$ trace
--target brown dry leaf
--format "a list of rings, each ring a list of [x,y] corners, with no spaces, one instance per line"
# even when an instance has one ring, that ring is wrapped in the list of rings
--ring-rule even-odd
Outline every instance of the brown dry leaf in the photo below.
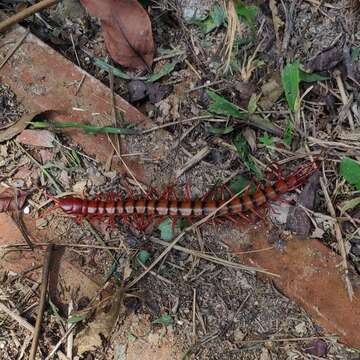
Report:
[[[343,50],[341,46],[334,46],[323,51],[319,54],[307,64],[306,68],[312,72],[319,72],[331,70],[343,60]]]
[[[256,144],[256,132],[252,129],[248,127],[243,131],[243,135],[248,144],[249,145],[252,152],[255,152],[257,147]]]
[[[25,129],[17,136],[16,140],[20,143],[27,145],[42,147],[52,148],[54,146],[53,143],[54,139],[55,141],[55,137],[53,133],[47,130],[39,130]]]
[[[119,315],[122,308],[123,302],[123,293],[121,289],[118,289],[115,293],[110,300],[111,306],[108,312],[105,311],[104,306],[96,310],[95,316],[93,320],[87,324],[85,328],[77,334],[75,341],[75,345],[77,348],[77,354],[80,355],[87,351],[94,351],[98,346],[99,348],[102,344],[101,334],[105,337],[109,337],[117,321]]]
[[[106,46],[113,60],[126,67],[136,69],[145,69],[152,65],[154,54],[154,43],[152,33],[151,21],[145,9],[135,0],[80,0],[92,16],[96,16],[100,18],[104,35]]]
[[[298,206],[293,206],[295,207],[291,208],[287,219],[286,228],[302,238],[306,238],[311,234],[312,223],[308,216],[303,208]],[[298,204],[299,204],[308,209],[312,210],[314,206],[316,193],[319,181],[319,173],[317,172],[310,177],[306,185],[301,193],[299,197]]]
[[[24,114],[18,121],[11,126],[6,128],[6,129],[0,131],[0,143],[11,139],[20,133],[27,127],[29,122],[31,122],[33,118],[45,112],[41,111],[38,111],[36,112],[32,112],[28,114]]]
[[[274,73],[271,77],[266,83],[262,85],[261,89],[263,97],[262,95],[261,99],[257,102],[263,110],[270,110],[273,105],[281,96],[283,92],[283,88],[281,82],[281,77],[279,73]]]
[[[25,202],[26,198],[28,194],[26,192],[20,191],[17,192],[11,189],[7,188],[0,188],[0,213],[3,212],[18,210],[22,208]]]
[[[284,22],[280,19],[276,2],[278,2],[275,0],[270,0],[269,2],[269,6],[272,13],[272,17],[277,43],[279,49],[280,47],[280,29],[284,26]]]

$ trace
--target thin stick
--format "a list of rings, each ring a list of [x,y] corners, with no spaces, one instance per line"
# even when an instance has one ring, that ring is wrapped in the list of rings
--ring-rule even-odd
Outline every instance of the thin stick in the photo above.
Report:
[[[72,360],[73,356],[73,346],[74,336],[73,332],[70,332],[67,340],[66,351],[66,356],[71,360]],[[73,310],[73,302],[71,299],[69,303],[68,314],[68,318],[70,318],[70,316]],[[67,331],[70,331],[71,325],[69,322],[67,325]]]
[[[9,52],[6,56],[2,63],[0,65],[0,71],[3,67],[12,56],[17,50],[19,48],[26,38],[30,31],[28,28],[25,33],[19,40],[15,45]]]
[[[342,102],[345,107],[349,102],[349,100],[345,91],[345,88],[341,77],[341,73],[339,70],[335,70],[334,73],[335,78],[338,86],[341,97]],[[353,118],[350,108],[347,112],[348,122],[349,120],[349,125],[352,131],[356,130],[355,129]]]
[[[176,178],[178,178],[183,174],[189,169],[196,164],[201,161],[210,153],[211,149],[207,146],[206,146],[203,148],[188,161],[186,163],[183,167],[182,169],[181,169],[176,172]]]
[[[198,116],[187,119],[166,123],[162,125],[156,126],[142,131],[142,135],[144,135],[153,132],[157,130],[175,125],[184,123],[191,122],[197,120],[201,120],[210,119],[214,117],[211,115],[204,115],[202,116]]]
[[[49,272],[51,257],[53,246],[49,244],[46,251],[42,275],[42,279],[39,308],[34,331],[29,359],[31,360],[35,360],[38,344],[40,334],[40,330],[43,316],[45,308],[47,288],[48,286]]]
[[[15,313],[15,312],[11,310],[2,303],[0,303],[0,311],[3,311],[13,319],[18,322],[19,326],[20,325],[29,331],[29,332],[34,333],[34,327],[23,318],[19,315]]]
[[[325,339],[323,340],[330,339],[338,339],[338,337],[336,336],[322,336],[316,337],[318,336],[311,336],[313,337],[293,338],[289,338],[273,339],[269,339],[251,340],[247,340],[241,341],[237,344],[253,344],[269,342],[288,342],[307,341],[319,339]]]
[[[196,340],[196,288],[194,288],[193,291],[193,314],[192,318],[193,326],[193,341],[195,344]]]
[[[3,31],[11,26],[20,22],[31,15],[44,9],[56,4],[59,0],[43,0],[25,9],[6,19],[0,23],[0,32],[4,32]]]
[[[64,335],[58,342],[55,346],[54,348],[45,359],[46,360],[48,360],[52,358],[53,356],[57,351],[61,345],[67,338],[69,335],[73,330],[77,324],[78,323],[75,323],[71,325]]]
[[[75,96],[77,96],[84,82],[86,77],[86,73],[84,73],[83,76],[78,85],[75,92]]]
[[[180,239],[184,237],[184,235],[193,230],[207,221],[214,216],[225,206],[241,194],[244,191],[240,191],[220,206],[210,213],[205,217],[192,225],[183,230],[168,246],[159,256],[147,269],[146,271],[142,273],[136,278],[131,282],[127,286],[128,289],[134,286],[138,282],[151,270],[171,251]]]
[[[344,273],[345,282],[345,286],[347,290],[350,301],[352,301],[354,293],[351,282],[350,283],[349,274],[347,260],[346,250],[340,227],[337,221],[333,223],[335,234],[338,244],[338,249],[342,258],[342,263],[341,263]],[[325,184],[323,178],[320,178],[320,182],[325,198],[327,207],[330,214],[333,218],[336,218],[336,214]]]

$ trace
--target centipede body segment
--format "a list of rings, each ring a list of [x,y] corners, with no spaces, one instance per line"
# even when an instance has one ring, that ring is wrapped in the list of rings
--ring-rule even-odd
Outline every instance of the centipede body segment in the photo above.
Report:
[[[253,213],[257,214],[258,209],[264,208],[269,202],[278,200],[283,195],[302,185],[307,179],[316,169],[315,163],[310,163],[300,167],[290,175],[283,179],[278,180],[272,184],[265,187],[259,188],[252,194],[246,192],[234,198],[230,201],[222,199],[218,200],[214,199],[185,199],[181,200],[162,198],[154,199],[145,197],[136,199],[131,198],[107,200],[90,200],[73,197],[68,197],[58,200],[58,205],[65,213],[77,216],[89,217],[128,218],[141,216],[151,218],[169,216],[175,218],[200,218],[216,212],[216,217],[245,216],[249,213]]]

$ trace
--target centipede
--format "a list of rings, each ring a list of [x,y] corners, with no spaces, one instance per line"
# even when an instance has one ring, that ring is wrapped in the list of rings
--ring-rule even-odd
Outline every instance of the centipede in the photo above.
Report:
[[[300,166],[286,177],[282,177],[270,184],[262,186],[258,186],[255,192],[251,193],[247,191],[237,196],[217,199],[213,196],[194,199],[188,198],[179,199],[162,196],[157,198],[144,196],[139,198],[129,197],[112,196],[112,199],[105,200],[99,199],[89,199],[72,196],[68,196],[60,199],[54,199],[57,205],[65,214],[80,218],[108,218],[111,222],[116,218],[121,219],[128,223],[139,224],[139,218],[144,225],[144,219],[151,220],[155,218],[162,219],[168,217],[176,220],[180,218],[185,218],[200,219],[211,214],[219,218],[228,219],[233,221],[244,220],[248,220],[248,214],[257,217],[262,217],[261,210],[266,209],[271,202],[276,202],[284,195],[302,186],[307,180],[317,169],[316,163],[312,161]]]

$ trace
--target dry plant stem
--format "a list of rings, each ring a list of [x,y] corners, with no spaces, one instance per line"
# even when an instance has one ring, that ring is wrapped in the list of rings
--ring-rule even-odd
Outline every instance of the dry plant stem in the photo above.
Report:
[[[184,167],[176,172],[176,178],[178,178],[189,169],[193,166],[199,162],[209,154],[211,150],[210,149],[208,146],[206,146],[202,149],[189,160],[184,166]]]
[[[66,350],[66,356],[71,360],[72,360],[73,356],[73,349],[74,335],[72,331],[69,334],[67,341]],[[68,318],[69,318],[73,310],[73,302],[74,301],[70,300],[68,310]],[[67,326],[67,331],[69,331],[72,325],[68,323]]]
[[[248,340],[240,341],[239,344],[244,344],[242,345],[249,344],[255,344],[269,342],[289,342],[308,341],[320,339],[329,340],[336,340],[339,338],[336,336],[320,336],[318,337],[314,336],[313,337],[309,337],[289,338],[273,339],[253,340]]]
[[[0,65],[0,71],[3,67],[12,56],[17,50],[19,48],[26,38],[30,31],[29,29],[28,29],[15,45],[9,52],[6,56],[5,58]]]
[[[18,324],[32,333],[34,333],[34,327],[23,318],[8,308],[2,303],[0,303],[0,311],[4,312],[17,322],[18,322]]]
[[[341,97],[342,102],[345,107],[348,104],[349,100],[346,94],[343,82],[341,77],[341,73],[339,70],[335,70],[334,73],[335,78],[338,86]],[[353,118],[351,112],[349,108],[347,115],[349,123],[350,128],[354,131],[355,129]]]
[[[228,23],[227,30],[225,38],[224,52],[225,56],[225,63],[223,72],[226,73],[228,70],[230,65],[234,42],[237,31],[241,38],[241,26],[236,11],[235,7],[234,0],[229,0],[227,6],[227,11]],[[224,2],[224,8],[226,5]]]
[[[84,74],[83,75],[77,87],[75,92],[75,96],[77,96],[86,78],[86,73]]]
[[[203,224],[213,217],[225,206],[241,194],[242,192],[236,194],[223,204],[205,217],[192,225],[188,227],[177,236],[159,256],[147,269],[146,271],[141,274],[127,285],[128,289],[132,287],[139,281],[151,270],[171,251],[180,239],[184,237],[185,234],[195,229],[199,226]],[[265,272],[265,271],[260,269],[256,271],[260,271]]]
[[[197,342],[196,341],[196,288],[194,288],[193,291],[193,314],[192,318],[193,326],[193,343]]]
[[[68,329],[64,335],[58,342],[55,346],[54,348],[45,359],[45,360],[49,360],[50,359],[55,355],[59,348],[65,340],[66,340],[70,333],[72,333],[73,329],[76,327],[77,323],[73,323],[69,329]]]
[[[35,326],[34,334],[31,347],[29,359],[31,360],[35,360],[38,344],[40,334],[40,330],[43,316],[45,308],[46,298],[49,276],[49,271],[53,246],[52,244],[48,244],[43,267],[42,277],[39,308]]]
[[[0,32],[2,32],[11,26],[20,22],[33,14],[51,6],[56,4],[59,0],[43,0],[25,9],[6,19],[0,23]]]
[[[183,123],[191,122],[197,120],[201,120],[210,119],[214,117],[211,115],[204,115],[202,116],[198,116],[187,119],[182,120],[178,121],[171,122],[158,126],[153,127],[142,131],[142,135],[144,135],[158,130],[161,129],[175,125]]]
[[[350,301],[352,301],[354,293],[353,288],[348,275],[349,272],[348,269],[347,259],[345,246],[340,227],[337,221],[333,223],[335,234],[337,240],[338,246],[339,251],[342,258],[342,262],[341,262],[344,273],[345,282],[345,286],[347,290]],[[325,184],[324,179],[320,177],[320,182],[325,198],[327,207],[330,214],[333,218],[336,218],[336,214]]]

